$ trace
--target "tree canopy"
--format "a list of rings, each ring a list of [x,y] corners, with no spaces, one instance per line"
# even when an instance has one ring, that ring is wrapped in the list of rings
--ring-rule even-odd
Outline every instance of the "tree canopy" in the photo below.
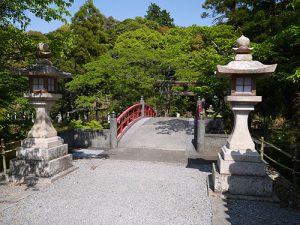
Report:
[[[226,1],[216,0],[206,0],[202,7],[207,10],[202,14],[202,18],[209,17],[215,18],[215,20],[218,24],[225,23],[232,25],[253,41],[258,42],[262,42],[267,38],[274,35],[292,25],[299,25],[300,21],[299,17],[300,15],[300,4],[299,0],[270,0],[266,1],[230,0]]]
[[[63,15],[70,15],[66,8],[70,7],[74,0],[67,0],[63,1],[59,0],[32,0],[28,1],[24,0],[2,0],[0,3],[0,26],[6,26],[12,23],[15,24],[20,24],[21,28],[25,28],[31,21],[28,15],[28,11],[32,13],[37,17],[49,22],[49,21],[57,19],[59,20],[66,21]]]
[[[162,10],[161,9],[158,5],[154,4],[156,3],[151,3],[149,7],[148,8],[147,13],[145,16],[146,19],[149,20],[157,22],[160,26],[174,27],[174,20],[175,19],[171,18],[170,13],[165,10],[166,9]]]
[[[177,27],[169,13],[153,3],[149,6],[145,16],[118,21],[112,17],[103,15],[95,6],[92,0],[86,1],[75,14],[70,23],[46,34],[36,31],[25,32],[23,28],[30,22],[25,10],[30,11],[47,21],[51,19],[63,19],[67,8],[72,1],[61,1],[51,0],[33,1],[29,4],[25,1],[5,1],[0,2],[0,36],[0,134],[17,132],[16,127],[21,127],[25,124],[22,119],[30,110],[29,103],[22,96],[28,87],[27,79],[13,75],[10,68],[23,67],[35,63],[35,45],[42,41],[49,43],[54,65],[65,71],[73,73],[73,81],[60,83],[63,99],[57,103],[52,112],[53,119],[59,113],[64,116],[69,112],[84,110],[90,111],[92,118],[97,107],[105,115],[112,111],[120,113],[127,107],[138,101],[141,95],[158,110],[158,115],[164,115],[166,99],[156,84],[157,80],[169,79],[196,82],[197,86],[189,87],[188,90],[206,98],[207,105],[214,104],[214,96],[218,97],[218,106],[225,106],[223,97],[228,94],[228,81],[217,79],[214,73],[217,64],[226,64],[232,60],[233,54],[231,49],[235,44],[236,39],[242,34],[248,36],[254,49],[254,58],[266,64],[277,63],[278,67],[273,76],[259,79],[257,85],[257,93],[263,96],[264,102],[257,106],[253,116],[258,118],[267,127],[271,127],[279,119],[286,121],[285,126],[295,126],[300,119],[299,101],[300,77],[299,66],[300,56],[299,0],[233,1],[206,0],[203,6],[206,12],[202,15],[216,17],[217,24],[210,27],[197,26]],[[195,107],[195,97],[184,97],[174,96],[171,100],[171,116],[178,112],[182,115],[190,115]],[[183,87],[174,87],[171,91],[182,91]],[[19,11],[12,11],[18,4],[20,5]],[[15,113],[20,122],[10,116]],[[45,6],[54,3],[53,9]],[[223,116],[228,111],[223,107]],[[76,118],[75,113],[70,116]]]
[[[76,13],[72,19],[71,30],[74,36],[74,42],[75,46],[74,49],[77,49],[72,53],[76,63],[80,65],[84,64],[90,61],[94,58],[99,56],[108,50],[108,45],[107,43],[108,39],[107,34],[104,30],[104,24],[105,20],[103,15],[100,12],[94,5],[92,0],[88,0],[84,5],[80,7],[79,11]]]

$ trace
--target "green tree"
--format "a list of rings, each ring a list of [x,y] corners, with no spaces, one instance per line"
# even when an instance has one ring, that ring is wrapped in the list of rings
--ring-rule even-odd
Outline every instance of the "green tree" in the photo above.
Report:
[[[267,78],[259,79],[257,83],[257,93],[263,96],[264,102],[256,107],[256,113],[263,118],[263,126],[267,132],[276,119],[283,119],[286,121],[285,125],[288,129],[295,128],[300,116],[294,112],[299,112],[299,99],[300,81],[299,69],[300,55],[299,56],[300,48],[300,19],[300,0],[272,0],[266,1],[230,0],[226,1],[214,0],[206,0],[202,7],[207,10],[202,16],[207,17],[209,16],[215,18],[218,24],[224,23],[233,25],[240,34],[242,33],[251,39],[254,50],[254,58],[266,64],[274,63],[278,64],[276,71],[273,76]],[[271,90],[277,90],[274,94],[270,95]]]
[[[26,133],[28,126],[31,123],[27,116],[32,112],[27,100],[23,98],[23,94],[28,88],[28,83],[27,79],[13,74],[13,68],[25,67],[35,62],[35,45],[40,41],[48,41],[47,37],[41,33],[32,31],[28,32],[23,31],[30,22],[28,12],[32,13],[36,16],[48,22],[55,19],[64,20],[63,15],[69,15],[67,9],[74,0],[68,0],[64,1],[58,0],[34,0],[30,1],[12,0],[4,0],[0,2],[0,34],[1,38],[0,43],[0,52],[1,50],[0,62],[0,137],[11,135],[11,138],[23,138]],[[19,29],[20,26],[23,30]]]
[[[119,36],[113,49],[108,53],[102,56],[97,60],[89,63],[85,65],[86,74],[77,76],[67,85],[69,90],[76,94],[77,98],[75,101],[76,106],[78,107],[82,106],[82,99],[90,99],[89,102],[90,108],[92,108],[92,102],[98,98],[104,105],[106,97],[110,99],[110,108],[120,113],[125,107],[130,105],[139,99],[140,95],[149,96],[153,91],[154,76],[157,74],[155,64],[157,61],[158,55],[156,55],[155,48],[159,47],[161,35],[159,32],[148,29],[139,29],[132,31],[126,32]]]
[[[263,97],[265,103],[258,107],[258,112],[262,115],[271,117],[273,120],[278,117],[282,116],[293,123],[297,123],[298,118],[295,117],[295,112],[299,111],[299,104],[297,95],[299,95],[300,85],[300,78],[299,74],[300,66],[299,64],[300,60],[300,53],[299,55],[300,47],[300,26],[293,26],[288,27],[260,44],[254,46],[254,57],[265,63],[277,63],[278,65],[275,73],[271,79],[267,78],[259,82],[258,83],[258,91]],[[276,94],[269,95],[272,90],[276,90]],[[275,104],[277,107],[273,108]],[[265,86],[271,86],[269,88]]]
[[[284,29],[289,25],[299,25],[300,5],[299,1],[285,0],[254,1],[242,0],[230,0],[226,1],[216,0],[206,0],[202,7],[207,10],[202,15],[202,17],[213,17],[217,23],[226,23],[232,25],[245,35],[255,42],[262,42],[267,38],[274,35]]]
[[[108,47],[108,39],[107,34],[104,30],[104,16],[100,12],[94,5],[92,0],[87,0],[85,4],[81,6],[79,10],[72,19],[71,30],[74,36],[74,50],[72,54],[75,60],[76,64],[80,66],[103,54],[107,51]]]
[[[170,13],[165,10],[161,10],[161,8],[157,5],[155,3],[151,3],[149,7],[148,8],[147,13],[145,16],[145,17],[147,20],[151,20],[156,22],[161,26],[174,27],[174,20],[175,19],[171,18]]]
[[[194,26],[187,28],[173,28],[163,34],[155,30],[145,27],[124,32],[118,35],[113,49],[98,59],[85,65],[86,74],[77,76],[71,82],[67,84],[69,90],[77,95],[76,106],[81,107],[83,102],[93,108],[92,103],[97,97],[101,99],[101,96],[107,96],[111,99],[110,108],[117,112],[121,112],[127,107],[138,101],[141,95],[145,97],[147,101],[154,105],[162,105],[164,100],[160,101],[160,94],[155,88],[155,80],[166,79],[167,74],[172,74],[175,79],[189,81],[201,81],[201,85],[192,90],[210,99],[215,93],[222,99],[227,88],[226,83],[217,79],[214,73],[215,68],[218,63],[227,63],[230,59],[230,49],[237,37],[232,26],[224,25],[215,27],[202,27]],[[193,110],[195,99],[187,97],[174,97],[171,108],[184,114],[187,109]],[[93,96],[92,101],[88,96]]]
[[[26,27],[31,21],[28,15],[28,11],[32,13],[36,16],[48,22],[54,19],[62,20],[65,21],[64,15],[70,15],[67,9],[73,2],[73,0],[68,0],[64,1],[60,0],[29,0],[31,1],[23,0],[2,0],[0,3],[0,26],[6,26],[12,23],[16,24],[20,24],[22,28],[26,28]]]
[[[75,46],[74,40],[74,36],[70,28],[70,24],[67,24],[60,27],[56,30],[47,34],[46,34],[52,55],[51,61],[59,68],[65,71],[66,71],[70,72],[74,74],[76,72],[75,69],[75,61],[72,54],[74,50]]]

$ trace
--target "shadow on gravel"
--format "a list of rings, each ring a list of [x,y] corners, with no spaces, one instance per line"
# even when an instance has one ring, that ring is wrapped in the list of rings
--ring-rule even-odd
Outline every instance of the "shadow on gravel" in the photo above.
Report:
[[[260,224],[267,225],[300,225],[300,212],[287,208],[281,208],[279,204],[267,202],[253,201],[242,200],[232,199],[223,199],[223,204],[227,211],[225,211],[228,216],[226,219],[229,224],[236,225],[256,225]]]
[[[261,200],[254,200],[240,199],[240,197],[235,197],[232,195],[231,197],[221,198],[213,194],[211,197],[211,201],[213,205],[213,225],[279,225],[300,225],[300,210],[291,209],[291,208],[284,207],[279,203]],[[211,175],[209,175],[209,186],[211,191],[213,190],[212,183]]]
[[[188,158],[188,162],[187,163],[186,168],[190,168],[197,169],[200,171],[210,173],[212,172],[212,162],[214,162],[215,161],[201,159],[197,158],[197,159]]]
[[[186,132],[186,134],[191,135],[193,135],[193,127],[189,125],[189,121],[180,119],[169,119],[171,120],[161,121],[156,122],[152,125],[156,125],[155,130],[159,131],[156,133],[159,134],[163,134],[170,135],[173,133],[182,132]]]
[[[83,151],[75,151],[77,152],[72,152],[73,158],[73,159],[77,160],[75,159],[106,159],[110,158],[110,155],[106,153],[100,153],[98,154],[92,151],[87,151],[89,152]]]

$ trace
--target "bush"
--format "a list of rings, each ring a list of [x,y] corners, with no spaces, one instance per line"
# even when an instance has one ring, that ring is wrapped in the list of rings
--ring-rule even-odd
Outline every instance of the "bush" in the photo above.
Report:
[[[85,126],[84,125],[85,129],[103,129],[103,127],[100,122],[99,122],[95,120],[90,120],[92,121],[87,122]]]
[[[96,121],[97,120],[93,120],[86,122],[85,122],[81,120],[72,120],[70,124],[70,127],[74,129],[103,129],[103,127],[100,122]]]

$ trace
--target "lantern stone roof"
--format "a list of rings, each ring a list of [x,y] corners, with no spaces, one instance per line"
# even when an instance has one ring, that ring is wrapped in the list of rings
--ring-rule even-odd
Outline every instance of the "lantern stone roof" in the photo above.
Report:
[[[233,48],[233,49],[236,53],[235,60],[231,62],[224,66],[222,65],[217,65],[217,76],[222,77],[226,77],[239,74],[240,75],[251,75],[256,76],[269,75],[274,72],[277,66],[277,64],[267,65],[265,65],[258,61],[253,61],[252,58],[251,52],[253,48],[249,48],[250,42],[250,40],[246,37],[242,35],[241,37],[237,39],[237,48]]]
[[[26,76],[46,76],[60,78],[70,78],[72,77],[71,73],[67,73],[61,70],[54,66],[53,66],[52,62],[47,58],[51,58],[51,53],[47,50],[49,50],[49,46],[45,43],[41,43],[37,45],[37,59],[36,64],[29,65],[27,68],[17,69],[13,70],[17,75]]]

